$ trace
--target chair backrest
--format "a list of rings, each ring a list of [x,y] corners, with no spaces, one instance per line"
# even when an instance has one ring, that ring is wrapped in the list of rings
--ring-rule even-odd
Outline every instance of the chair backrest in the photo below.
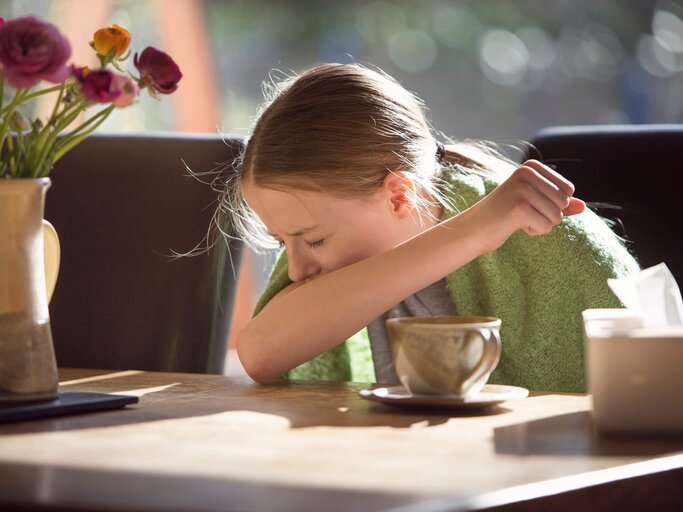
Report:
[[[188,177],[185,164],[194,171],[206,171],[216,168],[218,163],[233,161],[242,143],[237,137],[223,141],[219,135],[171,133],[93,134],[58,162],[51,174],[52,186],[47,195],[45,218],[54,224],[61,241],[61,267],[50,309],[52,330],[58,366],[210,373],[223,373],[242,246],[240,242],[218,243],[204,255],[171,259],[173,252],[188,252],[203,240],[216,206],[217,193],[208,185]]]
[[[605,218],[617,220],[614,231],[628,239],[628,245],[645,268],[664,261],[679,283],[683,284],[683,264],[682,257],[683,224],[681,220],[681,202],[683,195],[683,125],[610,125],[604,126],[572,126],[547,128],[536,134],[531,142],[535,148],[531,150],[529,156],[553,165],[576,185],[576,196],[589,202],[608,203],[612,207],[599,207],[597,212]]]

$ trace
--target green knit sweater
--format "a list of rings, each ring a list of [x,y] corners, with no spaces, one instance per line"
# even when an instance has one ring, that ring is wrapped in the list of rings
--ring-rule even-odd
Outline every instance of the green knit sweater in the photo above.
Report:
[[[607,286],[607,278],[620,277],[638,271],[638,264],[606,224],[592,211],[587,210],[582,214],[566,218],[548,235],[531,237],[520,231],[512,235],[499,249],[482,255],[446,277],[447,287],[459,315],[489,315],[501,318],[502,351],[500,361],[488,382],[523,386],[538,391],[585,392],[582,311],[588,308],[604,308],[623,307]],[[349,340],[290,371],[285,377],[292,379],[317,380],[372,380],[374,372],[369,343],[366,336],[355,336]],[[445,175],[454,207],[444,210],[442,220],[449,218],[474,204],[496,187],[497,183],[475,174],[466,175],[450,172]],[[266,289],[256,305],[255,316],[276,293],[289,284],[286,255],[283,250],[273,269]]]

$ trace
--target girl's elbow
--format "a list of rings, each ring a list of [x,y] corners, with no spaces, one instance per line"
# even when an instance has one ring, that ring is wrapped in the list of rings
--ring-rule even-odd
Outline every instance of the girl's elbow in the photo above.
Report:
[[[280,374],[274,372],[268,367],[267,360],[261,355],[250,349],[250,343],[240,335],[236,341],[236,347],[239,360],[248,376],[257,383],[262,384],[271,384],[279,379]]]

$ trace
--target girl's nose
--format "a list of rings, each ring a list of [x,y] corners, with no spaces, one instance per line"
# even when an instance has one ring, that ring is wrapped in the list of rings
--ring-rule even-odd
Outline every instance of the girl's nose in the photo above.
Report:
[[[287,251],[288,263],[288,274],[290,281],[297,282],[303,281],[316,275],[319,273],[320,269],[319,265],[312,259],[301,255],[293,251]]]

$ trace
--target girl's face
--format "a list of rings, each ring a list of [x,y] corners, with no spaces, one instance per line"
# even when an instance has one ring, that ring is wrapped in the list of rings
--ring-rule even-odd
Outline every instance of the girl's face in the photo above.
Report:
[[[260,218],[267,228],[269,233],[284,246],[288,259],[289,278],[295,282],[306,281],[374,255],[391,249],[417,233],[415,223],[409,214],[399,210],[391,200],[388,192],[382,188],[371,196],[360,198],[339,198],[320,192],[292,189],[277,190],[245,184],[244,195],[247,202]]]

